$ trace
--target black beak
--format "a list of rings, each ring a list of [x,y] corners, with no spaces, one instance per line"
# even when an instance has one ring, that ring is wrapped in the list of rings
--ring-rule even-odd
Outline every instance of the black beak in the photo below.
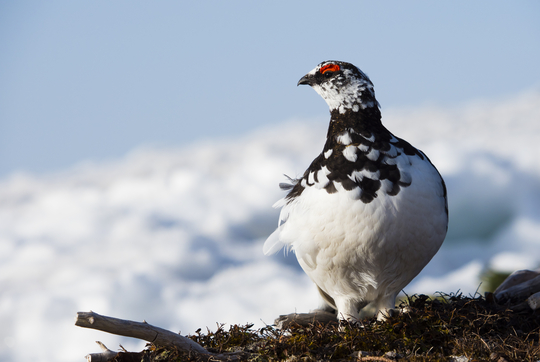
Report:
[[[302,85],[312,85],[314,80],[314,76],[310,74],[307,74],[304,76],[298,81],[297,86]]]

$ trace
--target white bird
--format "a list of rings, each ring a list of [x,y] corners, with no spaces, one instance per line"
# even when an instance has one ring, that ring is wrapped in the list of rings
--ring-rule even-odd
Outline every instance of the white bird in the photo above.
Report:
[[[300,178],[292,180],[292,184],[279,184],[284,189],[289,190],[288,195],[273,206],[282,207],[277,229],[265,242],[263,250],[266,255],[274,253],[286,246],[294,251],[300,265],[317,287],[324,302],[323,308],[337,310],[338,319],[357,321],[362,308],[372,301],[378,312],[378,319],[384,319],[395,306],[396,296],[427,264],[439,249],[445,237],[448,223],[448,213],[446,187],[440,174],[424,153],[391,133],[381,124],[381,115],[372,84],[368,76],[352,64],[339,61],[324,61],[297,82],[309,85],[328,103],[331,115],[327,138],[323,150]]]

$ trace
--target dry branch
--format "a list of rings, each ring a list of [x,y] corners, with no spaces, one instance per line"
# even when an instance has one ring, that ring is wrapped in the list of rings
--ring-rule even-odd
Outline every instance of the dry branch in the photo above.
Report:
[[[104,344],[99,341],[95,341],[100,347],[103,351],[104,352],[99,353],[95,353],[89,354],[86,356],[87,362],[106,362],[111,360],[115,357],[117,356],[118,352],[115,352],[107,348]]]
[[[135,338],[145,340],[159,346],[174,347],[184,351],[190,351],[202,354],[209,354],[209,352],[197,343],[188,338],[167,330],[153,326],[145,322],[137,322],[99,315],[91,311],[89,312],[78,312],[76,318],[75,325],[77,326],[99,330],[113,334]]]
[[[75,325],[81,327],[99,330],[109,333],[124,336],[145,340],[157,346],[177,348],[179,351],[197,354],[202,360],[213,361],[237,361],[247,353],[241,352],[225,353],[219,354],[210,352],[197,343],[188,338],[167,330],[149,324],[145,321],[141,322],[130,321],[101,315],[91,311],[89,312],[78,312],[76,318]],[[97,342],[105,352],[88,355],[86,360],[94,362],[102,362],[109,361],[115,357],[117,353],[107,349],[101,342]]]

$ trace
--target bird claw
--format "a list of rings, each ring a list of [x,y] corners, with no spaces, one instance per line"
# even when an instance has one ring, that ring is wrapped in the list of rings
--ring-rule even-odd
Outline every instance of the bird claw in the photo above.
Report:
[[[336,315],[332,313],[322,310],[315,310],[308,313],[295,313],[284,315],[280,315],[274,322],[277,328],[282,329],[288,328],[290,326],[295,324],[306,327],[312,324],[317,323],[326,324],[333,323],[337,323]]]

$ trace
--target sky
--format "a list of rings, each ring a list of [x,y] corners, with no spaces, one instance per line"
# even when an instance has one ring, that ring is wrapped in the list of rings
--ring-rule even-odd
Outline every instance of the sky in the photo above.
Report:
[[[323,100],[306,87],[296,88],[297,80],[323,60],[333,59],[352,62],[370,76],[383,110],[435,105],[452,106],[480,99],[499,99],[540,86],[540,3],[534,0],[433,2],[429,1],[275,1],[269,2],[231,1],[94,1],[90,2],[68,1],[22,1],[0,2],[0,178],[16,172],[45,173],[58,171],[86,161],[99,161],[118,158],[139,147],[178,147],[203,139],[231,138],[265,126],[282,123],[288,120],[327,117],[329,111]]]

